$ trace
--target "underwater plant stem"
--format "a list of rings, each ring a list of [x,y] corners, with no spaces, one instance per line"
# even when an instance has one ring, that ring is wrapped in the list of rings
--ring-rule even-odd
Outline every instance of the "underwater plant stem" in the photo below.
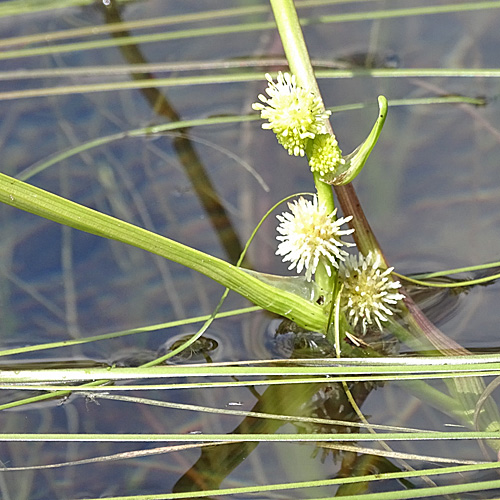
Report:
[[[500,414],[497,404],[490,396],[484,401],[484,405],[479,413],[475,416],[475,411],[479,398],[485,393],[486,387],[483,377],[475,377],[463,378],[459,377],[446,381],[450,394],[461,404],[463,421],[466,425],[474,429],[499,431],[500,425]],[[420,342],[422,342],[421,332],[424,334],[424,339],[437,349],[440,354],[456,356],[468,356],[472,353],[463,347],[452,339],[443,334],[437,327],[433,325],[409,296],[404,300],[409,312],[408,318],[409,330],[417,335]],[[497,452],[500,448],[500,443],[496,441],[488,441],[489,445]]]
[[[275,287],[258,279],[244,270],[220,259],[139,227],[68,200],[49,192],[0,173],[0,202],[82,231],[131,245],[145,250],[173,261],[199,272],[228,288],[242,295],[255,304],[267,310],[288,318],[305,328],[309,328],[314,331],[325,332],[327,319],[324,310],[317,304],[295,294]]]
[[[293,0],[270,0],[278,30],[291,71],[295,76],[300,87],[308,89],[321,99],[321,96],[309,55]],[[325,206],[331,214],[335,208],[333,193],[331,186],[321,181],[319,174],[313,174],[319,203]],[[337,271],[333,268],[330,276],[325,265],[319,264],[315,274],[316,283],[327,291],[333,291],[337,276]],[[329,121],[327,124],[330,134],[334,134]]]
[[[439,396],[439,392],[425,386],[428,384],[409,384],[410,390],[417,390],[422,394],[426,394],[424,399],[442,411],[452,416],[465,425],[473,429],[498,431],[500,424],[500,414],[497,406],[491,396],[484,400],[485,404],[478,413],[477,418],[474,417],[479,398],[483,395],[486,388],[483,378],[479,377],[458,377],[444,380],[451,397]],[[404,301],[407,308],[405,317],[409,327],[404,327],[394,320],[390,320],[390,331],[401,341],[411,346],[415,349],[435,350],[435,355],[460,356],[468,356],[472,353],[444,334],[428,320],[408,294]],[[497,452],[500,448],[500,442],[489,440],[488,445]]]
[[[196,151],[189,136],[188,128],[181,128],[173,139],[172,143],[181,164],[201,204],[208,216],[211,223],[230,262],[235,264],[240,256],[243,247],[214,185],[211,180],[199,155]],[[155,113],[173,122],[181,122],[181,117],[164,95],[157,87],[140,88],[140,91]],[[141,49],[134,43],[127,45],[120,45],[119,48],[123,56],[131,66],[147,64]],[[120,12],[117,3],[113,1],[103,6],[103,10],[107,24],[122,23]],[[151,72],[131,72],[131,77],[135,80],[155,80],[155,76]],[[111,36],[117,38],[133,38],[130,33],[124,30],[112,31]]]

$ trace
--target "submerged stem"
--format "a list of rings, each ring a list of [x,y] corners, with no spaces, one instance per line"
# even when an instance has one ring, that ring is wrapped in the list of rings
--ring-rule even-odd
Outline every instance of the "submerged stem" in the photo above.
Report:
[[[189,129],[182,127],[174,137],[172,143],[177,154],[179,161],[212,225],[227,255],[228,260],[232,263],[236,263],[242,251],[242,244],[212,181],[209,176],[206,169],[189,136]],[[156,87],[148,87],[139,89],[153,111],[173,122],[181,122],[181,117],[168,100],[166,96]],[[135,43],[119,46],[120,50],[124,57],[131,66],[148,64],[140,48]],[[115,2],[111,2],[103,7],[106,23],[111,26],[122,21],[119,9]],[[130,74],[134,80],[155,80],[155,76],[149,72],[138,71]],[[115,38],[134,38],[125,30],[116,31],[112,30],[111,36]]]

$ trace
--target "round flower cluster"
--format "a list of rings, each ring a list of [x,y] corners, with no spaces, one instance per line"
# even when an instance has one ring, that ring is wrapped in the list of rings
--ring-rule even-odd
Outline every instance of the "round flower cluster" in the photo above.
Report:
[[[312,139],[318,134],[326,132],[326,121],[331,113],[329,111],[325,111],[321,99],[312,92],[297,86],[295,75],[279,72],[277,78],[277,83],[273,82],[271,75],[265,74],[269,84],[266,90],[268,97],[260,93],[258,97],[261,102],[252,104],[252,108],[260,112],[262,118],[269,121],[261,126],[265,129],[270,129],[276,134],[278,141],[291,155],[304,157],[307,140]]]
[[[339,237],[353,233],[353,229],[340,230],[341,226],[351,220],[352,216],[336,219],[336,209],[330,213],[324,205],[320,205],[316,196],[310,201],[302,197],[288,204],[289,211],[277,216],[280,223],[277,228],[280,235],[276,237],[280,242],[276,254],[282,256],[284,262],[291,262],[289,269],[296,269],[297,273],[301,273],[304,268],[306,279],[310,281],[320,261],[325,265],[327,273],[331,276],[331,267],[339,268],[338,261],[344,260],[348,253],[340,247],[355,245],[351,243],[342,241]]]
[[[364,335],[368,327],[375,323],[379,330],[383,330],[382,323],[388,321],[388,316],[392,316],[394,312],[398,312],[397,305],[404,297],[398,290],[401,286],[399,282],[391,279],[390,274],[393,270],[393,267],[385,269],[381,267],[381,258],[370,251],[366,257],[361,254],[357,255],[349,255],[341,265],[339,271],[343,284],[341,307],[346,314],[353,328],[360,324]]]
[[[335,137],[329,134],[317,134],[313,143],[311,155],[309,159],[309,164],[311,171],[319,173],[321,177],[323,177],[328,174],[335,174],[339,165],[345,164],[345,159],[342,158],[342,152]]]

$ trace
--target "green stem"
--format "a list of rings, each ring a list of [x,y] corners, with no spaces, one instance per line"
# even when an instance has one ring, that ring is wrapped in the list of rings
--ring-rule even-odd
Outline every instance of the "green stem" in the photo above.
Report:
[[[210,255],[126,222],[104,214],[0,173],[0,201],[9,205],[67,226],[99,236],[118,241],[140,248],[186,266],[203,274],[226,287],[242,295],[255,304],[269,311],[288,318],[300,325],[311,330],[324,332],[326,328],[326,316],[324,310],[314,302],[266,283],[242,269]]]
[[[270,0],[277,25],[291,71],[296,77],[299,84],[305,88],[309,88],[321,98],[321,96],[311,63],[293,0]],[[355,229],[354,237],[361,252],[365,254],[371,251],[378,253],[383,257],[380,247],[370,227],[351,184],[344,186],[335,186],[335,190],[339,198],[339,202],[345,214],[353,215],[352,225]],[[324,183],[315,175],[315,181],[319,200],[333,210],[334,200],[331,187],[325,188]],[[317,280],[324,281],[320,271],[316,276]],[[328,124],[330,134],[334,134],[329,122]],[[333,276],[329,282],[333,285],[335,279]]]
[[[321,96],[309,55],[293,0],[271,0],[271,4],[278,29],[291,72],[295,75],[297,82],[301,87],[309,89],[321,99]],[[319,175],[313,175],[319,202],[327,207],[331,213],[335,207],[332,187],[319,180]],[[320,263],[315,274],[316,281],[324,290],[332,291],[338,274],[333,269],[332,276],[328,275],[325,266]],[[328,122],[329,132],[333,134],[330,124]]]
[[[304,88],[309,89],[320,97],[319,89],[310,60],[309,55],[293,0],[270,0],[279,33],[290,69],[297,79],[298,84]]]

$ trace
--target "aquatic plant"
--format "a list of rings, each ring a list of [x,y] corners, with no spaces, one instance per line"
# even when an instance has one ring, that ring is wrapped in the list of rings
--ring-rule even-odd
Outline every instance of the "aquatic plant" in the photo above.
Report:
[[[86,407],[97,401],[114,401],[244,417],[232,434],[181,434],[161,436],[151,433],[117,437],[95,432],[91,435],[71,434],[3,433],[2,440],[97,440],[178,440],[203,449],[200,459],[178,482],[170,498],[185,498],[187,491],[212,488],[218,491],[204,493],[217,496],[221,481],[251,453],[258,441],[314,442],[326,453],[333,448],[366,457],[368,450],[353,446],[353,433],[363,429],[376,441],[443,438],[481,439],[497,453],[500,416],[491,394],[495,386],[486,387],[481,374],[498,374],[498,358],[476,357],[433,326],[415,303],[410,283],[420,290],[436,285],[421,276],[417,280],[397,275],[386,261],[350,183],[360,174],[381,133],[389,109],[386,97],[378,96],[379,113],[368,138],[349,154],[344,154],[329,122],[339,118],[325,108],[292,0],[271,1],[290,68],[252,75],[259,85],[268,85],[252,106],[264,121],[261,127],[274,133],[279,144],[292,156],[304,157],[303,170],[312,172],[316,193],[291,195],[270,209],[263,221],[288,201],[288,210],[278,215],[276,254],[300,277],[260,274],[258,258],[253,263],[254,271],[244,259],[248,245],[240,245],[223,203],[219,203],[215,186],[199,167],[192,129],[197,125],[234,123],[235,118],[222,114],[206,119],[184,121],[156,87],[172,84],[173,79],[156,79],[151,73],[159,69],[141,58],[138,39],[125,32],[138,27],[113,18],[117,4],[111,1],[104,10],[109,29],[130,65],[123,70],[133,78],[121,87],[142,89],[143,96],[159,116],[173,121],[102,137],[64,152],[18,175],[0,174],[0,200],[5,204],[95,235],[131,245],[180,264],[205,275],[256,304],[252,311],[261,308],[284,318],[276,331],[276,339],[289,339],[291,357],[315,358],[248,366],[236,360],[229,365],[180,366],[164,364],[181,352],[197,352],[209,327],[220,314],[220,304],[212,314],[192,319],[205,325],[165,349],[140,351],[141,356],[115,353],[109,366],[54,368],[11,366],[1,370],[0,381],[4,387],[39,391],[34,397],[11,396],[0,406],[1,410],[83,394]],[[181,133],[172,141],[190,181],[228,256],[225,260],[107,214],[97,202],[92,209],[28,183],[30,176],[45,170],[62,158],[73,158],[99,145],[140,136],[156,138],[175,130]],[[247,385],[269,385],[263,393],[252,387],[256,403],[251,412],[232,407],[218,409],[118,394],[124,387],[109,385],[116,381],[157,377],[182,378],[191,375],[199,377],[221,375],[234,377],[233,387],[247,383],[247,377],[273,377],[269,380],[250,380]],[[367,422],[359,408],[371,392],[389,378],[400,378],[406,390],[471,430],[452,433],[420,432]],[[59,347],[73,346],[154,329],[165,329],[179,323],[171,322],[120,332],[5,350],[3,356]],[[0,57],[24,57],[66,50],[63,44],[37,48],[33,38],[21,39]],[[454,290],[493,280],[489,275],[470,281],[444,280],[437,284]],[[70,92],[68,88],[16,90],[16,98]],[[402,345],[434,355],[419,359],[393,357]],[[372,467],[359,457],[354,468],[366,477],[348,479],[364,484]],[[293,422],[300,434],[274,434],[284,422]],[[402,461],[397,472],[386,461],[387,478],[409,473]],[[103,165],[98,172],[104,186],[117,187]],[[344,494],[348,486],[344,477],[327,483]],[[78,92],[104,89],[96,84],[78,82]],[[269,491],[258,487],[233,489],[239,495]],[[444,382],[437,388],[426,382],[425,377],[442,377]],[[79,45],[82,51],[114,40]],[[445,494],[447,489],[429,489],[428,495]],[[218,444],[207,449],[199,443],[204,440]],[[396,461],[403,455],[385,450]],[[44,8],[38,2],[28,3],[33,9]],[[484,464],[467,464],[469,471]],[[256,115],[237,119],[258,120]],[[65,284],[71,297],[70,279]],[[446,96],[451,103],[458,96]],[[204,382],[208,388],[218,383]],[[312,480],[306,486],[318,486]]]
[[[354,244],[340,240],[341,236],[352,234],[354,229],[341,229],[342,225],[350,221],[352,216],[336,219],[336,209],[330,213],[323,205],[319,205],[316,197],[311,202],[302,197],[288,204],[289,211],[277,216],[280,223],[277,228],[279,234],[276,238],[280,241],[275,255],[283,256],[283,262],[292,261],[288,269],[295,269],[299,274],[305,269],[305,277],[309,282],[321,262],[329,276],[332,276],[331,268],[339,268],[339,261],[343,261],[348,254],[342,247],[351,246]]]

